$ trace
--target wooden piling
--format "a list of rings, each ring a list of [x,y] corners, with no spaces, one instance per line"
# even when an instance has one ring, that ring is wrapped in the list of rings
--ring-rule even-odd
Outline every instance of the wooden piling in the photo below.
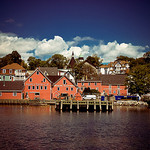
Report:
[[[79,101],[77,101],[77,110],[79,110]]]
[[[72,99],[70,102],[70,110],[72,110]]]

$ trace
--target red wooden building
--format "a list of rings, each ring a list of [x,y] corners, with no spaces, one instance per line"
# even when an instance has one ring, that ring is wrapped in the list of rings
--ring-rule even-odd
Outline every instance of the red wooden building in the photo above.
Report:
[[[0,81],[0,99],[23,99],[24,97],[23,93],[24,87],[24,82],[22,81]]]
[[[37,68],[25,81],[24,83],[25,85],[24,92],[25,98],[28,98],[32,100],[37,98],[41,99],[50,100],[51,98],[52,93],[51,82],[44,74],[41,70]]]
[[[55,99],[58,99],[60,95],[67,95],[72,98],[74,97],[77,92],[78,87],[77,86],[77,85],[70,80],[65,76],[48,76],[49,80],[51,80],[53,84],[52,85],[52,95],[54,96],[51,96]]]

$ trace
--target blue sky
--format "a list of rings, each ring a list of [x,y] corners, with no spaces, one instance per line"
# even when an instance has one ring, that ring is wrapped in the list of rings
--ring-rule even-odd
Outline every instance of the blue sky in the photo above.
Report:
[[[1,57],[13,50],[18,50],[22,55],[25,60],[30,55],[44,59],[56,53],[60,53],[67,56],[71,55],[71,51],[75,51],[75,55],[78,56],[80,52],[85,57],[94,53],[103,58],[105,62],[112,61],[119,55],[126,55],[132,57],[138,57],[142,56],[144,52],[149,51],[150,41],[149,34],[150,36],[150,10],[149,8],[150,4],[149,0],[78,0],[16,0],[1,0],[0,9],[0,55]]]

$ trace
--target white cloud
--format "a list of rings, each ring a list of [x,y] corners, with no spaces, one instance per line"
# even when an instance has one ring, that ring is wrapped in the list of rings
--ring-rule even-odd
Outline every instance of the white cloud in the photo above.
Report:
[[[143,56],[144,52],[143,52],[146,48],[147,47],[139,46],[135,46],[130,43],[129,44],[123,43],[120,44],[116,41],[112,42],[108,42],[105,46],[105,44],[101,43],[98,45],[93,47],[93,51],[94,51],[100,56],[104,59],[104,62],[108,62],[113,61],[117,58],[116,57],[121,55],[130,57],[137,58]]]
[[[55,36],[54,39],[47,40],[45,39],[41,41],[39,41],[37,45],[37,49],[35,51],[35,55],[40,57],[40,56],[42,57],[48,55],[52,55],[56,53],[61,53],[61,51],[64,51],[68,49],[68,46],[64,40],[59,36]]]
[[[79,44],[80,42],[85,41],[94,41],[96,39],[89,37],[83,37],[75,36],[77,37],[73,38],[73,41],[67,41],[68,46],[71,46],[69,47],[74,46],[75,46]]]
[[[22,38],[15,36],[17,35],[12,34],[0,33],[0,57],[2,57],[10,53],[15,50],[16,52],[17,50],[26,61],[27,57],[25,56],[31,56],[29,55],[33,56],[33,53],[28,53],[28,52],[33,50],[36,49],[38,41],[34,40],[36,39],[30,38]]]
[[[109,42],[106,44],[102,41],[99,42],[99,44],[92,46],[88,45],[84,45],[80,47],[78,46],[73,46],[82,41],[88,40],[92,41],[94,39],[90,37],[80,37],[78,36],[73,39],[72,43],[68,43],[72,41],[64,41],[64,39],[63,38],[59,36],[55,36],[54,39],[44,39],[41,41],[37,40],[33,38],[26,38],[18,37],[17,35],[9,33],[4,33],[0,32],[0,57],[2,57],[10,53],[15,50],[19,52],[24,60],[27,60],[29,56],[39,57],[37,58],[51,57],[51,55],[58,54],[62,54],[67,57],[71,57],[72,53],[73,50],[76,58],[80,55],[82,55],[85,59],[87,56],[91,56],[96,53],[99,57],[103,58],[104,62],[108,62],[113,61],[117,58],[115,57],[122,55],[135,58],[140,57],[144,54],[144,52],[149,46],[138,46],[132,45],[130,42],[129,44],[125,43],[120,43],[120,45],[117,41],[111,42]]]

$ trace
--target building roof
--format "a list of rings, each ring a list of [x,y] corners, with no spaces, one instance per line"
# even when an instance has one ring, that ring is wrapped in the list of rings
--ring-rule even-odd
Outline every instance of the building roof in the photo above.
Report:
[[[9,69],[22,70],[27,70],[20,65],[16,63],[12,63],[12,64],[7,65],[1,68],[2,69]]]
[[[57,76],[59,75],[55,76],[46,76],[48,77],[51,82],[52,80],[52,83],[54,83],[62,77],[63,76]]]
[[[40,67],[40,69],[45,75],[45,71],[48,75],[49,76],[53,76],[58,75],[58,68],[56,67]]]
[[[102,80],[102,85],[110,85],[108,84],[113,85],[124,85],[125,83],[125,82],[127,75],[123,74],[119,74],[115,75],[101,75],[100,78],[101,82]]]
[[[24,87],[24,82],[22,81],[0,81],[0,91],[22,91]]]

